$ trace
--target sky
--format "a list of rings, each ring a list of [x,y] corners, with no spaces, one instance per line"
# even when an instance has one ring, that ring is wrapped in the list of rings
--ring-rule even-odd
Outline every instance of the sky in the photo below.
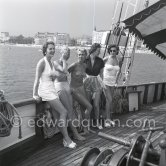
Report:
[[[95,25],[97,30],[110,30],[112,23],[112,19],[116,7],[116,3],[119,3],[115,17],[115,21],[118,17],[120,8],[123,1],[127,4],[126,2],[130,1],[134,4],[136,0],[0,0],[0,32],[9,32],[10,35],[19,35],[21,34],[25,36],[34,36],[38,32],[48,32],[57,33],[55,32],[64,33],[69,33],[71,37],[76,37],[84,35],[91,35]],[[137,10],[143,8],[143,0],[138,0]],[[124,4],[124,10],[122,14],[124,17],[125,11],[126,6]],[[155,2],[158,0],[150,0],[150,4]]]

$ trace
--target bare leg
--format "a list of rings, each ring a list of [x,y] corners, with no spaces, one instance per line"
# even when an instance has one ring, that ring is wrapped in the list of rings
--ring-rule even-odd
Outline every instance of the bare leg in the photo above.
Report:
[[[96,92],[95,91],[95,95],[93,101],[94,101],[93,105],[94,105],[95,114],[95,118],[97,121],[97,127],[100,129],[102,129],[102,127],[99,121],[100,115],[100,111],[99,104],[100,100],[101,90],[100,90]]]
[[[64,106],[68,111],[68,113],[69,125],[73,133],[75,139],[80,140],[85,140],[85,138],[81,136],[78,132],[76,128],[77,127],[72,124],[72,123],[74,119],[73,114],[73,103],[71,93],[70,91],[61,90],[59,93],[59,97],[61,101]]]
[[[108,123],[109,122],[114,125],[114,124],[110,122],[112,122],[111,119],[112,118],[111,114],[113,111],[113,107],[112,98],[113,100],[114,87],[112,87],[106,86],[106,92],[105,90],[106,94],[106,119],[107,121],[106,122]],[[108,127],[110,126],[107,124],[107,128]]]
[[[87,91],[85,90],[87,98],[90,103],[92,103],[92,95],[91,91]]]
[[[111,92],[108,86],[106,86],[105,95],[106,93],[106,119],[110,119],[110,115],[112,102],[112,97]]]
[[[112,119],[113,107],[113,98],[115,90],[115,88],[114,87],[110,87],[110,92],[112,99],[110,104],[111,106],[110,105],[111,113],[111,117]]]
[[[82,106],[86,108],[85,113],[85,118],[88,119],[90,118],[90,114],[92,109],[92,106],[88,100],[86,96],[85,89],[84,91],[83,87],[78,88],[77,90],[71,91],[73,92],[73,96],[75,100],[79,102]]]
[[[88,100],[86,96],[86,94],[83,86],[78,88],[77,89],[72,91],[74,93],[72,93],[75,100],[79,102],[84,108],[86,108],[84,116],[84,120],[89,124],[84,124],[83,128],[84,132],[84,134],[90,133],[89,132],[89,131],[93,133],[95,132],[91,130],[90,131],[90,126],[87,125],[89,125],[90,115],[90,114],[92,110],[92,106]]]
[[[67,110],[65,108],[59,100],[60,99],[54,99],[56,100],[48,101],[48,102],[52,109],[53,109],[52,113],[54,117],[57,117],[57,112],[59,115],[59,121],[64,123],[65,124],[61,127],[59,124],[58,127],[60,130],[63,136],[65,141],[69,144],[73,142],[72,141],[69,136],[68,133],[66,123],[67,114]]]

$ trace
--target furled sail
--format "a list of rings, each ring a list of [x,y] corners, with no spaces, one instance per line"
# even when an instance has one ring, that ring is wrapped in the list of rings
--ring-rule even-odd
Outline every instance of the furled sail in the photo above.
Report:
[[[127,19],[122,22],[124,22],[126,26],[125,28],[129,29],[129,32],[134,34],[139,38],[144,41],[144,43],[148,49],[149,49],[163,59],[166,59],[166,0],[161,0],[156,3],[152,5],[138,13]]]

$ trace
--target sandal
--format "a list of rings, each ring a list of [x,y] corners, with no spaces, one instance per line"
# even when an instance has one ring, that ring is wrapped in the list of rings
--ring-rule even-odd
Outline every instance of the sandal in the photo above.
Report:
[[[67,147],[71,149],[75,149],[77,145],[76,143],[72,141],[69,145],[63,138],[63,143],[64,147]]]

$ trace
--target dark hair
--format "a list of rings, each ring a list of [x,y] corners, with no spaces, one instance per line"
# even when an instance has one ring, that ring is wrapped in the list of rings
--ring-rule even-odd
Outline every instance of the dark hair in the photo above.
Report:
[[[107,50],[108,54],[110,54],[111,48],[116,48],[118,54],[119,50],[119,48],[116,44],[112,44],[108,46]]]
[[[88,53],[86,49],[84,49],[85,58],[86,56],[87,58]]]
[[[98,49],[96,48],[101,48],[101,45],[98,43],[94,43],[89,50],[89,54],[95,53],[94,52]]]
[[[52,41],[48,41],[46,42],[45,42],[42,48],[43,55],[45,56],[46,54],[46,50],[47,52],[48,45],[54,45],[55,47],[55,43]]]

